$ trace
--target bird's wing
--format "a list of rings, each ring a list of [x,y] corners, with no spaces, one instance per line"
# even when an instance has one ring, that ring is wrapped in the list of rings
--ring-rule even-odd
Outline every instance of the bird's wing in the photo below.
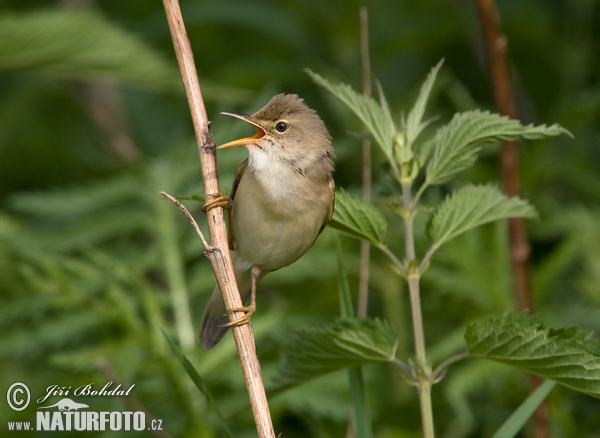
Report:
[[[334,211],[335,199],[335,183],[332,177],[329,182],[329,186],[331,194],[331,201],[330,208],[326,217],[319,231],[319,234],[323,231],[325,227],[331,220],[333,216]]]
[[[243,174],[246,170],[248,165],[248,159],[241,163],[237,170],[236,170],[231,192],[230,197],[231,201],[233,201],[238,187],[241,180]],[[227,209],[228,225],[228,242],[230,249],[235,249],[235,238],[232,219],[232,208]]]

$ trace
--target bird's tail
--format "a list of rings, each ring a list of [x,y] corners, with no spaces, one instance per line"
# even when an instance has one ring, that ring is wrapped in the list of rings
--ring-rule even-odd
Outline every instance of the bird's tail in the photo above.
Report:
[[[227,325],[229,320],[220,289],[217,285],[212,294],[205,311],[203,319],[199,338],[201,343],[208,349],[212,348],[223,338],[229,327]],[[247,299],[251,291],[251,273],[250,269],[239,269],[240,263],[237,263],[237,251],[231,252],[235,275],[239,291],[243,302]]]

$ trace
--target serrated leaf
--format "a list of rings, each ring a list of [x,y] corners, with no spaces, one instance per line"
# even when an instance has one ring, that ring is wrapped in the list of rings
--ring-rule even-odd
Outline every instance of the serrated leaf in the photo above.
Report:
[[[181,91],[180,79],[176,69],[159,54],[134,35],[121,29],[95,12],[62,8],[64,9],[47,10],[26,14],[7,13],[0,15],[0,71],[23,69],[32,69],[68,78],[108,78],[132,82],[139,85],[173,91]]]
[[[467,185],[448,195],[438,208],[432,217],[429,232],[435,244],[439,246],[460,234],[470,229],[496,220],[514,217],[536,218],[537,214],[535,210],[528,202],[517,197],[510,198],[503,194],[497,187],[489,185],[481,186]]]
[[[312,79],[319,85],[323,87],[329,91],[353,111],[370,131],[393,167],[396,168],[393,152],[394,137],[396,133],[396,128],[387,107],[387,102],[383,101],[383,106],[379,104],[373,99],[355,91],[348,85],[343,83],[335,84],[315,73],[309,70],[307,70]]]
[[[543,125],[535,126],[531,125],[523,126],[519,121],[485,111],[475,110],[455,114],[451,121],[437,131],[435,149],[427,167],[425,186],[444,183],[457,173],[467,168],[473,164],[482,146],[488,143],[516,140],[520,138],[533,139],[555,136],[569,132],[557,124],[549,126]]]
[[[443,63],[443,59],[434,67],[433,67],[422,86],[417,99],[406,120],[406,143],[411,146],[415,140],[427,124],[422,122],[422,120],[430,93],[438,73]]]
[[[398,339],[396,329],[388,323],[378,319],[341,319],[324,327],[304,329],[294,333],[284,345],[282,353],[283,359],[279,374],[275,382],[276,390],[280,390],[297,385],[306,381],[340,369],[376,363],[392,361],[395,356]]]
[[[372,205],[368,204],[340,189],[336,191],[335,206],[334,214],[329,226],[356,237],[367,240],[372,243],[377,244],[381,243],[387,228],[387,223],[383,214],[376,208]]]
[[[600,345],[597,339],[592,338],[590,334],[574,327],[556,330],[545,327],[537,317],[529,317],[525,312],[518,315],[509,315],[469,325],[465,333],[465,337],[470,355],[495,361],[523,369],[584,393],[600,398]]]

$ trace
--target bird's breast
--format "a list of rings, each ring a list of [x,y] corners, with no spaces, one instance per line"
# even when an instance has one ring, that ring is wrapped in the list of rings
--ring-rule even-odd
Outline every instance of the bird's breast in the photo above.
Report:
[[[259,172],[247,170],[242,176],[234,198],[232,214],[236,246],[242,259],[250,265],[259,265],[266,271],[275,270],[294,262],[312,246],[328,214],[332,199],[328,184],[321,184],[308,180],[300,174],[290,169],[280,169],[276,164],[267,172]]]

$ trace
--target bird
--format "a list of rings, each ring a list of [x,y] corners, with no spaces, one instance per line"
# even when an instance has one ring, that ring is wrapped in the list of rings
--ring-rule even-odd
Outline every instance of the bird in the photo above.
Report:
[[[232,311],[244,311],[244,316],[230,323],[219,287],[215,288],[205,310],[200,333],[200,342],[208,349],[214,347],[223,337],[230,326],[247,323],[256,310],[256,284],[268,273],[290,265],[307,252],[333,216],[335,199],[333,173],[335,156],[331,137],[322,119],[297,94],[277,94],[261,109],[251,115],[226,112],[221,113],[244,121],[256,127],[256,135],[232,141],[222,145],[218,149],[244,145],[248,151],[248,158],[237,169],[229,199],[229,224],[228,237],[231,256],[238,287],[243,303],[250,297],[250,305]]]

